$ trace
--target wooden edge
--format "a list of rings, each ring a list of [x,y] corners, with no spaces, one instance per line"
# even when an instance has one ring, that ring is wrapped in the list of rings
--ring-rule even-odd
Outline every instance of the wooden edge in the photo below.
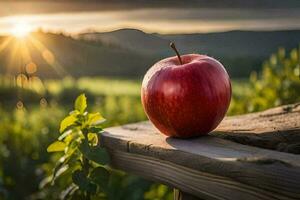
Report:
[[[299,103],[272,108],[261,112],[252,113],[234,116],[226,117],[215,130],[209,134],[239,143],[252,146],[284,152],[296,154],[300,154],[300,101]]]
[[[101,145],[109,150],[114,166],[119,168],[156,181],[164,183],[201,198],[208,199],[300,199],[300,155],[286,153],[254,147],[269,144],[268,149],[276,149],[284,143],[295,146],[294,150],[298,148],[300,121],[300,103],[289,107],[280,107],[268,110],[263,112],[225,118],[218,128],[209,136],[185,140],[166,137],[161,134],[148,122],[143,122],[105,129],[101,137]],[[254,146],[243,145],[217,137],[224,136],[243,139],[240,143],[245,139],[248,144],[250,140]]]
[[[109,149],[113,149],[115,153],[111,153],[113,158],[119,158],[118,154],[127,156],[127,160],[123,160],[124,163],[119,166],[120,169],[129,170],[141,176],[150,175],[151,174],[148,170],[140,171],[139,166],[147,165],[146,161],[155,160],[157,163],[152,165],[152,171],[160,170],[164,171],[163,167],[170,167],[167,165],[159,165],[157,164],[167,162],[172,166],[181,169],[183,166],[184,170],[179,171],[185,175],[176,174],[180,176],[180,180],[188,184],[189,178],[193,173],[206,173],[215,176],[221,177],[246,186],[255,188],[260,191],[269,192],[288,199],[300,199],[300,157],[296,155],[272,151],[238,144],[222,139],[209,136],[204,138],[193,140],[180,140],[172,139],[171,145],[159,136],[155,139],[155,134],[151,135],[152,141],[147,136],[148,134],[126,138],[126,134],[131,135],[132,130],[118,130],[115,128],[107,132],[103,133],[101,139],[101,145]],[[136,167],[127,168],[125,163],[130,161],[130,155],[134,158],[142,156],[144,158],[136,161],[139,163],[132,164]],[[196,191],[184,190],[185,186],[181,185],[172,185],[186,192],[194,192]],[[167,180],[167,177],[163,177],[154,180],[159,181]],[[192,170],[191,174],[185,174],[184,171]],[[122,137],[116,133],[122,131]],[[141,137],[145,140],[140,140],[136,137]],[[220,189],[215,187],[214,192]],[[152,176],[158,176],[156,173]],[[218,179],[216,177],[212,182]],[[171,181],[166,184],[172,184]],[[195,184],[194,187],[200,187]],[[200,195],[201,198],[207,198]],[[135,142],[134,138],[138,139]]]
[[[163,183],[187,193],[192,194],[197,197],[210,200],[232,199],[255,200],[259,199],[264,200],[279,200],[300,199],[299,191],[293,191],[299,193],[287,195],[281,193],[279,188],[273,191],[266,190],[256,186],[260,184],[258,181],[255,186],[248,185],[224,176],[216,175],[192,169],[166,161],[151,157],[109,149],[108,151],[110,155],[112,166],[157,182]],[[245,177],[248,175],[237,174],[252,180],[254,177]]]

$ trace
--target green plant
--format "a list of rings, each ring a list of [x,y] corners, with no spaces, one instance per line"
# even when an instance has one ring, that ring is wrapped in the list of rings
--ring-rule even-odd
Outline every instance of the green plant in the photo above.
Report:
[[[50,141],[53,141],[57,136],[55,132],[58,119],[62,117],[64,113],[61,108],[36,106],[33,109],[25,106],[12,109],[2,106],[4,107],[0,107],[0,199],[4,199],[11,200],[16,199],[21,200],[26,199],[34,193],[39,190],[38,186],[41,180],[45,177],[46,171],[44,167],[45,163],[49,161],[52,156],[46,152],[45,146],[48,146]],[[52,163],[47,164],[52,167]]]
[[[76,98],[74,109],[68,116],[63,119],[60,125],[60,132],[61,134],[58,138],[58,140],[49,145],[47,149],[48,152],[63,152],[55,167],[51,179],[52,184],[58,179],[64,176],[67,178],[72,177],[67,188],[60,195],[62,199],[68,199],[77,198],[89,200],[94,195],[101,196],[105,196],[110,175],[109,173],[110,169],[108,165],[108,158],[104,148],[99,147],[99,135],[102,131],[101,125],[105,120],[100,113],[90,113],[86,111],[87,103],[85,95],[82,94]]]
[[[235,90],[234,91],[230,109],[230,114],[236,114],[259,111],[269,108],[281,105],[299,102],[300,100],[300,49],[296,48],[287,53],[284,48],[279,48],[277,52],[271,55],[270,58],[263,63],[263,68],[260,73],[254,72],[250,75],[249,82],[248,86],[241,88],[243,93],[240,93]],[[233,82],[234,89],[237,89]]]
[[[143,198],[145,193],[153,189],[151,188],[152,182],[144,180],[138,177],[132,176],[120,171],[115,170],[109,167],[107,153],[99,145],[99,136],[102,131],[101,125],[104,119],[99,113],[88,113],[86,110],[87,105],[85,95],[80,95],[75,102],[75,109],[61,122],[60,129],[61,134],[55,142],[48,146],[48,152],[60,152],[60,158],[55,157],[51,160],[58,160],[51,176],[43,180],[41,184],[42,189],[40,193],[36,195],[34,199],[39,199],[42,195],[42,199],[57,199],[58,195],[62,199],[100,199],[119,200],[123,199],[138,200]],[[53,187],[46,187],[52,183]],[[170,193],[170,190],[166,190],[165,193]],[[128,101],[125,101],[127,106]],[[60,193],[56,191],[61,190]]]
[[[280,48],[276,53],[271,55],[269,60],[265,61],[263,64],[263,68],[262,72],[258,75],[254,72],[250,77],[250,84],[253,90],[252,95],[252,99],[251,103],[248,108],[248,111],[256,111],[280,105],[294,103],[300,100],[300,49],[293,49],[287,54],[284,48]]]

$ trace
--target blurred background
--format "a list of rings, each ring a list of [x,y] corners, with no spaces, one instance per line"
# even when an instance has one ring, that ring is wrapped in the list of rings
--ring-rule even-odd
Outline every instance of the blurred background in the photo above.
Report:
[[[189,0],[185,1],[175,0],[93,0],[0,0],[0,199],[18,200],[27,199],[58,199],[70,180],[60,180],[54,187],[45,184],[59,156],[46,153],[46,147],[58,137],[59,123],[72,107],[74,98],[83,92],[87,95],[91,111],[100,111],[107,120],[105,127],[146,120],[140,101],[140,88],[143,75],[156,61],[175,54],[169,47],[170,40],[175,42],[181,54],[190,53],[206,54],[220,60],[224,65],[232,80],[233,96],[228,115],[234,115],[263,110],[271,107],[300,101],[300,0],[254,0],[250,1],[238,0]],[[123,173],[111,183],[109,193],[99,199],[126,199],[134,200],[145,199],[149,200],[172,199],[172,189],[165,186]]]

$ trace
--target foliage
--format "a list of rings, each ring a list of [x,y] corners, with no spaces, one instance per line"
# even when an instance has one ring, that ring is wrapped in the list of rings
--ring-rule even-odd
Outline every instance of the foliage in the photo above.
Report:
[[[294,49],[287,53],[285,49],[281,48],[276,53],[271,55],[269,59],[263,63],[263,68],[261,73],[252,72],[249,81],[249,86],[242,89],[243,92],[239,94],[238,93],[234,93],[233,99],[230,112],[234,114],[264,110],[265,109],[280,105],[295,103],[300,101],[300,49]]]
[[[51,175],[55,163],[58,162],[60,154],[48,154],[45,147],[59,135],[57,133],[59,121],[67,112],[73,106],[69,104],[72,98],[84,90],[78,89],[78,80],[67,78],[54,84],[54,80],[50,82],[44,81],[45,90],[35,90],[36,87],[18,90],[8,84],[2,84],[6,81],[1,81],[0,88],[0,92],[4,88],[10,95],[1,96],[0,101],[0,142],[1,146],[0,155],[0,200],[4,196],[5,199],[57,199],[62,191],[69,184],[71,180],[62,178],[56,181],[55,185],[50,187],[46,185],[47,177]],[[92,79],[84,78],[84,82],[89,82],[85,91],[88,95],[91,104],[90,110],[98,110],[101,106],[103,114],[109,118],[103,126],[105,127],[144,120],[146,119],[140,102],[139,93],[139,85],[136,81],[100,79]],[[109,183],[109,193],[108,199],[143,199],[144,192],[148,191],[153,183],[137,177],[133,177],[123,173],[117,173],[112,176],[114,180]],[[115,93],[101,93],[98,87],[103,88],[106,84]],[[126,91],[128,87],[138,95],[129,95],[125,94],[122,88]],[[31,91],[30,95],[24,95],[18,91],[27,91]],[[42,94],[38,91],[49,91]],[[24,99],[24,96],[26,101],[19,101]],[[116,197],[116,193],[121,194]],[[119,85],[122,85],[121,91]],[[132,189],[139,187],[139,189]]]
[[[257,76],[255,72],[253,72],[250,78],[250,84],[253,89],[252,98],[251,104],[248,111],[256,111],[280,105],[294,103],[300,100],[300,49],[293,49],[287,56],[284,48],[280,48],[276,54],[272,54],[269,60],[265,62],[264,61],[262,73]]]
[[[58,120],[63,114],[62,110],[55,107],[49,108],[42,105],[32,108],[27,108],[20,106],[14,109],[7,111],[1,108],[0,109],[0,180],[0,199],[22,199],[27,198],[38,190],[39,190],[39,184],[46,174],[45,164],[51,160],[51,156],[46,152],[45,147],[58,135],[54,134],[57,127]]]
[[[75,110],[71,111],[69,115],[62,120],[60,126],[60,135],[57,140],[48,146],[47,152],[63,152],[56,164],[52,175],[44,180],[44,184],[57,182],[60,178],[65,181],[60,184],[65,188],[59,195],[61,199],[135,199],[137,200],[142,198],[145,191],[150,187],[151,183],[143,181],[136,177],[129,177],[122,172],[111,169],[108,164],[108,157],[104,149],[99,147],[99,136],[102,131],[101,125],[104,120],[100,113],[88,113],[86,110],[87,106],[86,97],[82,94],[75,100]],[[153,192],[146,195],[149,197],[153,196],[153,200],[158,195],[166,198],[169,193],[168,187],[159,188],[159,193]],[[126,185],[126,189],[121,185]],[[156,187],[151,190],[155,191]]]
[[[74,110],[70,112],[70,114],[61,121],[59,132],[62,134],[58,137],[58,140],[49,145],[47,149],[48,152],[63,152],[53,171],[51,182],[54,183],[56,179],[72,174],[72,180],[69,185],[61,194],[62,199],[70,199],[77,198],[90,200],[92,195],[95,195],[98,190],[98,195],[105,196],[99,193],[106,192],[109,179],[108,165],[108,160],[103,148],[97,147],[99,138],[98,136],[102,131],[102,127],[100,126],[105,120],[100,113],[90,113],[86,112],[87,106],[86,96],[82,94],[75,100]]]

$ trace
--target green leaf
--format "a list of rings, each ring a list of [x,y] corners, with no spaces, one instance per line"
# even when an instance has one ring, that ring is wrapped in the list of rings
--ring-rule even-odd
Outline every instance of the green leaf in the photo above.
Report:
[[[84,112],[87,107],[87,102],[85,94],[80,94],[82,95],[78,96],[75,102],[75,110],[77,110],[81,113],[85,113]]]
[[[57,179],[62,175],[69,169],[69,165],[67,164],[65,165],[60,166],[60,168],[56,170],[56,172],[54,175],[53,173],[52,182],[53,184],[56,180]]]
[[[71,156],[77,149],[79,144],[79,142],[75,140],[71,141],[66,150],[65,153],[67,156]]]
[[[109,188],[109,193],[118,194],[118,190],[117,192],[116,188],[122,188],[123,186],[122,182],[124,182],[121,180],[124,180],[124,176],[121,175],[117,173],[113,173],[110,175]],[[115,199],[122,199],[121,196],[117,196],[116,194],[116,197],[120,197]]]
[[[68,158],[65,156],[62,157],[57,161],[53,170],[52,176],[51,183],[54,184],[55,180],[68,169],[69,166],[67,165],[66,164]]]
[[[70,112],[69,115],[71,115],[75,117],[77,117],[78,114],[79,116],[80,112],[76,110],[74,110]]]
[[[79,170],[77,170],[73,172],[72,177],[73,182],[78,186],[80,190],[87,191],[93,194],[95,194],[97,187],[97,186],[90,181],[86,176],[83,171]]]
[[[106,120],[105,119],[99,112],[96,113],[88,114],[88,124],[91,125],[97,125],[102,123]]]
[[[72,132],[71,128],[70,130],[65,131],[63,134],[58,137],[58,141],[59,139],[60,141],[64,139],[66,137],[72,133]]]
[[[60,125],[60,130],[59,130],[61,134],[64,130],[65,131],[66,128],[74,124],[77,120],[77,118],[72,115],[70,115],[68,116],[62,120],[61,124]]]
[[[86,184],[88,184],[87,178],[86,177],[83,171],[79,170],[77,170],[73,172],[72,177],[73,182],[81,188],[84,188]]]
[[[62,156],[56,163],[54,168],[53,171],[53,175],[57,174],[56,173],[59,169],[60,168],[66,163],[67,157],[66,156]]]
[[[52,175],[50,176],[48,176],[42,179],[39,184],[39,189],[44,189],[47,185],[51,184],[52,179]]]
[[[104,130],[102,128],[98,127],[90,127],[89,130],[90,133],[100,133]]]
[[[54,142],[48,146],[47,151],[48,152],[53,152],[64,151],[64,150],[66,146],[67,145],[63,142],[59,141],[56,141]]]
[[[90,179],[95,183],[100,186],[101,189],[105,191],[106,191],[106,190],[108,186],[110,174],[109,174],[108,170],[103,167],[98,167],[94,169],[93,169],[92,173],[91,171]]]
[[[71,185],[66,188],[66,189],[61,192],[59,196],[61,198],[59,199],[66,200],[71,196],[72,196],[74,192],[76,192],[77,189],[78,191],[78,186],[74,185],[76,184],[71,184]]]
[[[86,190],[88,186],[89,182],[83,171],[79,170],[77,170],[73,172],[72,177],[73,182],[82,190]]]
[[[92,147],[84,140],[80,146],[79,147],[79,148],[81,152],[84,156],[85,157],[90,160],[102,165],[105,165],[109,163],[109,158],[107,153],[105,149],[103,148],[97,147],[99,146]]]
[[[96,133],[88,133],[88,139],[89,143],[93,146],[96,146],[98,143],[98,138]]]

